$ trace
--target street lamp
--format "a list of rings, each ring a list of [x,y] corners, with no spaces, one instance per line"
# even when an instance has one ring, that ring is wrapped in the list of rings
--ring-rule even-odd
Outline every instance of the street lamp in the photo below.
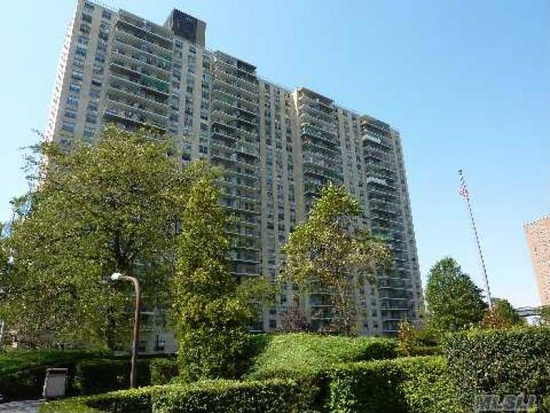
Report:
[[[140,300],[141,292],[139,282],[136,277],[127,276],[120,273],[113,273],[110,277],[112,281],[116,281],[120,280],[125,281],[129,281],[133,283],[135,290],[135,313],[134,320],[133,339],[131,361],[130,384],[130,388],[136,387],[136,367],[137,351],[139,331],[140,313]]]

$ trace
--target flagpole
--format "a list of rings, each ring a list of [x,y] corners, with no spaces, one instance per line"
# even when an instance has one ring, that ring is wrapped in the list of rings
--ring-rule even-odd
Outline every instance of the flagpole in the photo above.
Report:
[[[465,180],[464,175],[462,170],[459,170],[460,180],[461,186],[460,190],[460,194],[465,198],[466,202],[477,247],[479,259],[485,283],[489,307],[489,309],[492,309],[492,299],[489,284],[486,268],[484,257],[482,251],[477,229],[476,223],[474,218],[471,206],[470,199]]]

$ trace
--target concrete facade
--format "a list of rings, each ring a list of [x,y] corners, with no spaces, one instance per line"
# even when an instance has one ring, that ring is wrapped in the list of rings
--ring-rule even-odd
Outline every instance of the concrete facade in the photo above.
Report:
[[[550,215],[525,225],[525,231],[532,261],[538,288],[540,298],[542,305],[550,305]]]
[[[147,125],[174,137],[184,162],[204,157],[227,171],[223,183],[225,194],[222,202],[240,222],[230,231],[235,237],[232,251],[233,273],[237,279],[259,276],[275,279],[280,261],[280,248],[296,225],[304,219],[320,188],[329,182],[345,185],[363,204],[364,214],[358,224],[387,239],[395,257],[395,268],[379,274],[379,285],[366,285],[359,290],[362,334],[382,335],[395,333],[400,319],[417,320],[423,303],[414,231],[407,186],[400,134],[386,123],[341,107],[332,100],[306,88],[290,90],[261,78],[252,64],[219,51],[205,48],[205,23],[177,10],[173,11],[165,24],[161,26],[122,10],[114,11],[88,1],[80,0],[63,49],[45,136],[69,149],[76,139],[91,143],[103,125],[109,121],[130,130]],[[254,330],[276,330],[288,304],[290,292],[283,293],[277,306],[268,310]],[[308,307],[319,320],[330,318],[322,298],[311,296]],[[155,349],[167,351],[166,337],[159,338],[159,328],[152,330],[156,340]]]

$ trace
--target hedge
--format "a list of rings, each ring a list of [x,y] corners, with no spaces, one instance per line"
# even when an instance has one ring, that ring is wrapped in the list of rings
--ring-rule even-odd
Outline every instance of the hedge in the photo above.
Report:
[[[177,377],[179,373],[177,359],[173,358],[165,358],[161,359],[155,359],[150,362],[150,376],[152,385],[158,385],[167,384],[173,379]]]
[[[99,395],[75,398],[52,402],[46,402],[40,406],[39,413],[153,413],[225,413],[292,413],[301,411],[298,398],[299,388],[295,382],[288,380],[271,380],[263,382],[246,382],[224,381],[199,382],[191,385],[171,385],[146,387],[137,389],[120,391]]]
[[[473,409],[478,395],[488,394],[501,396],[523,394],[539,396],[550,394],[550,329],[542,327],[526,327],[506,330],[475,330],[453,334],[446,337],[444,344],[444,353],[447,358],[450,372],[452,377],[464,390],[459,398],[466,407]]]
[[[77,393],[81,395],[88,395],[101,393],[128,388],[129,386],[129,378],[131,367],[130,360],[126,358],[122,359],[100,359],[86,360],[77,364],[74,380],[74,387]],[[150,371],[149,364],[151,359],[137,359],[137,386],[146,386],[151,384]]]
[[[5,400],[33,399],[37,399],[41,397],[47,368],[56,367],[68,368],[70,373],[70,381],[72,384],[72,376],[74,373],[76,364],[81,360],[85,360],[100,356],[104,357],[107,353],[101,352],[79,351],[34,351],[18,350],[0,353],[0,393]],[[73,392],[72,386],[68,391]]]
[[[278,334],[270,336],[263,352],[257,356],[246,377],[253,380],[281,377],[293,377],[297,375],[314,374],[328,370],[332,366],[342,363],[349,362],[397,358],[397,346],[395,340],[382,338],[362,337],[354,338],[297,333],[298,334]]]
[[[152,413],[152,395],[159,391],[162,386],[150,386],[136,389],[124,390],[90,396],[85,396],[43,403],[39,408],[39,413],[142,413]]]
[[[303,411],[299,406],[300,401],[298,396],[300,389],[295,381],[278,379],[261,382],[246,382],[222,381],[200,382],[196,384],[185,386],[171,386],[165,390],[161,390],[153,400],[153,409],[155,413],[196,413],[200,412],[217,413],[289,413]]]
[[[5,400],[36,399],[41,397],[47,368],[56,367],[69,368],[69,395],[87,395],[101,393],[129,387],[130,361],[128,357],[115,357],[104,351],[34,351],[19,350],[0,353],[0,393]],[[150,364],[159,360],[164,360],[166,356],[148,356],[140,355],[138,359],[138,369],[137,376],[139,386],[151,385],[150,370]]]
[[[441,357],[418,357],[390,360],[344,364],[333,369],[331,373],[330,395],[331,401],[331,411],[340,413],[459,413],[463,411],[458,402],[457,395],[458,389],[449,378],[445,360]]]

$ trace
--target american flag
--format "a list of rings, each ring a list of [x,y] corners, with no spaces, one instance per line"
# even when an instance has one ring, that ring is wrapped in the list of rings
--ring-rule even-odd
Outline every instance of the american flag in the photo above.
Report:
[[[463,197],[465,198],[469,197],[469,193],[467,189],[467,188],[464,183],[462,183],[459,190],[459,194]]]
[[[461,181],[459,191],[459,193],[462,197],[467,198],[469,197],[469,193],[465,183],[464,178],[462,174],[462,170],[460,170],[459,173],[461,177]]]

